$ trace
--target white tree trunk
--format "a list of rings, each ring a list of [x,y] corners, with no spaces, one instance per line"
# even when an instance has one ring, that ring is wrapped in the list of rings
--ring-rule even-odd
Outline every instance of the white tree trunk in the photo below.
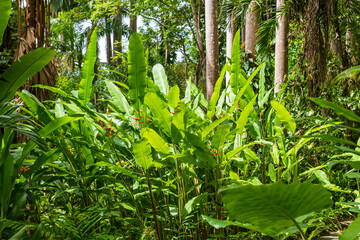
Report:
[[[275,97],[282,87],[280,86],[284,83],[284,79],[288,72],[288,39],[287,34],[288,36],[289,27],[287,17],[285,13],[283,14],[280,12],[285,4],[285,0],[277,0],[277,10],[280,15],[278,18],[278,27],[276,30],[275,56],[275,70],[274,91]]]
[[[217,0],[205,0],[205,20],[206,42],[206,78],[207,100],[209,101],[212,95],[214,90],[214,86],[219,76],[219,46],[218,33],[217,10]]]

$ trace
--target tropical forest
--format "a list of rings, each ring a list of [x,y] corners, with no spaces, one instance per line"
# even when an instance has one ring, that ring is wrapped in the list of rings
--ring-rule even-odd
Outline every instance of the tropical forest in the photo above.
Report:
[[[360,0],[0,0],[0,240],[253,240],[318,240],[325,239],[360,240]]]

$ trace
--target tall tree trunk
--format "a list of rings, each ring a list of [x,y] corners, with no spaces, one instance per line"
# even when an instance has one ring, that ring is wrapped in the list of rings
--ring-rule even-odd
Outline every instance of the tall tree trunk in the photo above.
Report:
[[[226,55],[227,59],[231,59],[231,55],[232,51],[234,38],[236,30],[236,28],[234,22],[234,11],[229,18],[229,20],[230,24],[227,26],[226,39]],[[230,81],[230,76],[229,72],[226,72],[226,85],[227,87]],[[231,88],[226,88],[228,89],[228,93],[231,94]],[[226,100],[228,103],[230,99],[227,96]]]
[[[119,53],[120,53],[119,57],[117,60],[117,64],[120,65],[122,61],[121,52],[122,54],[122,9],[123,8],[119,7],[116,15],[114,18],[115,22],[115,28],[113,33],[114,39],[114,50]]]
[[[214,90],[214,86],[219,76],[219,46],[218,33],[217,10],[217,0],[205,0],[205,20],[206,42],[206,88],[207,92],[206,94],[208,102],[212,95]]]
[[[253,58],[255,61],[255,56],[256,52],[255,48],[257,40],[257,34],[259,27],[259,11],[254,9],[258,8],[257,7],[256,4],[257,4],[255,0],[252,0],[250,4],[246,15],[245,36],[245,50],[249,52],[246,56],[247,60],[249,58]]]
[[[28,0],[29,8],[29,26],[34,28],[35,31],[36,28],[36,5],[37,1],[35,0]]]
[[[134,0],[131,0],[130,3],[131,14],[130,15],[130,28],[132,32],[137,32],[137,16],[131,12],[134,10]]]
[[[22,17],[21,4],[22,0],[17,0],[18,14],[18,36],[20,36],[22,31]]]
[[[196,70],[195,78],[194,82],[196,86],[197,86],[200,79],[206,75],[206,72],[204,72],[205,56],[205,54],[203,42],[203,38],[201,32],[201,19],[200,21],[201,12],[202,0],[191,0],[191,6],[193,17],[196,35],[196,43],[198,48],[199,54],[199,61]]]
[[[319,92],[325,89],[324,88],[327,77],[327,59],[329,44],[329,20],[331,19],[330,8],[331,1],[327,0],[309,0],[305,8],[305,19],[306,25],[304,31],[304,56],[306,60],[306,66],[304,66],[306,77],[308,80],[308,92],[309,97],[316,97],[323,93]],[[315,105],[310,101],[310,107]]]
[[[286,13],[281,12],[285,4],[285,0],[277,0],[277,10],[280,15],[278,19],[278,27],[276,30],[275,56],[275,76],[274,85],[275,85],[274,89],[275,97],[280,90],[281,85],[284,81],[284,77],[288,74],[288,39],[287,34],[288,36],[289,26],[288,21]]]
[[[108,18],[106,14],[105,16],[106,32],[106,51],[107,63],[109,64],[111,63],[112,53],[112,47],[111,40],[110,29],[108,21]]]

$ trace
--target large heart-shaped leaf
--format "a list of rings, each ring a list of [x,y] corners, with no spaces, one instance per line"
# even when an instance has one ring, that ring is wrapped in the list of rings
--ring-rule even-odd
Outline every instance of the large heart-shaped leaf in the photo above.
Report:
[[[330,198],[331,194],[324,188],[320,185],[316,185],[309,183],[301,183],[297,182],[287,185],[279,181],[278,183],[266,185],[249,185],[237,186],[222,190],[223,200],[225,207],[230,211],[230,216],[239,221],[245,223],[249,223],[259,228],[264,233],[273,236],[293,225],[297,225],[296,218],[330,207],[333,203]]]

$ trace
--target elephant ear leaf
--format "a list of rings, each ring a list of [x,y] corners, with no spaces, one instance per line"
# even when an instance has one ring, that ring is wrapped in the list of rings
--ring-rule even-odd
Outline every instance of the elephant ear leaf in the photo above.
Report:
[[[4,32],[7,26],[11,11],[11,0],[1,0],[0,3],[0,13],[1,11],[0,18],[0,46],[2,45],[3,37]]]
[[[289,185],[280,182],[274,184],[262,185],[245,185],[232,187],[222,190],[223,200],[225,206],[229,211],[231,217],[241,222],[250,224],[257,227],[260,231],[271,236],[274,236],[290,227],[295,225],[301,231],[297,219],[301,217],[321,210],[332,206],[331,194],[322,186],[309,183],[302,183],[296,182]]]
[[[296,130],[296,124],[289,112],[286,109],[283,105],[274,100],[272,100],[271,103],[272,107],[276,110],[276,115],[289,131],[290,131],[294,134]]]
[[[97,56],[97,51],[96,53],[97,45],[97,31],[95,27],[91,36],[89,45],[88,46],[86,54],[85,59],[84,65],[82,69],[81,76],[80,86],[78,96],[81,102],[85,105],[87,105],[90,99],[92,89],[92,85],[95,74],[94,72],[94,68]]]
[[[55,55],[55,51],[48,48],[47,49],[43,48],[38,48],[38,49],[31,51],[27,54],[23,56],[17,61],[10,66],[3,74],[2,77],[6,80],[1,82],[0,96],[0,100],[7,101],[13,98],[18,88],[20,88],[26,81],[26,80],[34,75],[38,72],[44,67],[53,59]]]

